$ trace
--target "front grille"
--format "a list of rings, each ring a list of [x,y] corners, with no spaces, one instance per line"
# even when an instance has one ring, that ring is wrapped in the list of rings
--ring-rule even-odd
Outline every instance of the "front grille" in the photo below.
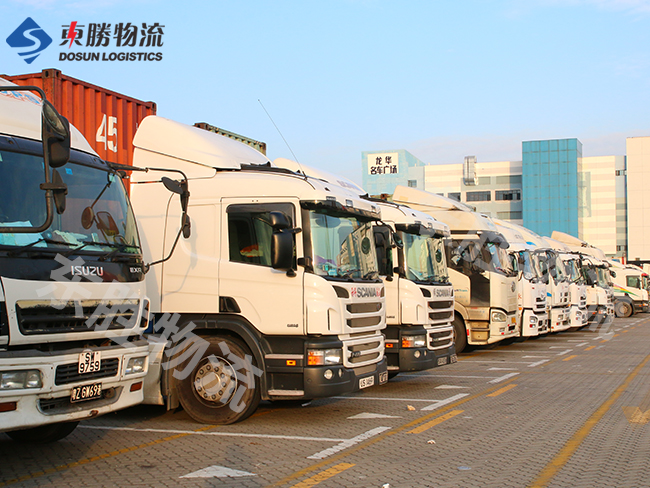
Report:
[[[451,308],[455,305],[453,300],[445,300],[443,301],[430,301],[428,302],[429,308],[434,309],[446,309]]]
[[[100,330],[130,329],[134,327],[139,319],[139,300],[86,300],[59,302],[51,301],[29,301],[16,301],[16,309],[17,319],[20,330],[23,335],[51,334]]]
[[[372,364],[376,363],[382,359],[385,345],[382,335],[378,336],[375,333],[371,336],[355,339],[346,340],[343,342],[344,356],[344,366],[349,367],[355,367]]]
[[[428,301],[429,313],[429,319],[431,324],[435,324],[448,323],[453,320],[454,310],[454,300],[444,300],[440,301]]]
[[[433,312],[429,313],[429,318],[434,321],[438,321],[452,318],[453,312],[451,311],[446,311],[444,312]]]
[[[448,327],[441,330],[440,329],[428,330],[428,349],[432,350],[445,349],[449,347],[453,344],[453,327]]]
[[[55,380],[55,385],[63,385],[73,383],[93,380],[101,378],[112,377],[118,375],[119,365],[119,359],[116,358],[101,359],[101,366],[99,371],[79,374],[78,369],[78,363],[72,363],[58,366],[56,369]]]
[[[379,325],[381,321],[381,316],[375,316],[373,317],[367,317],[347,319],[348,326],[353,328],[358,327],[367,327]]]

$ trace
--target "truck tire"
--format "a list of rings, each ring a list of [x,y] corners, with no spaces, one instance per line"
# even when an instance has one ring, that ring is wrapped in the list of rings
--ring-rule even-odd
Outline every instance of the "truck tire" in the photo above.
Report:
[[[189,375],[178,382],[177,389],[181,405],[191,418],[200,423],[223,425],[230,424],[247,419],[257,408],[260,401],[260,381],[255,368],[250,350],[242,341],[226,336],[202,336],[210,345]],[[177,371],[185,371],[184,365],[180,365]],[[190,363],[191,357],[185,363]]]
[[[634,309],[634,305],[625,300],[617,300],[615,304],[615,313],[616,317],[620,317],[629,318],[633,313]]]
[[[457,354],[462,352],[467,346],[467,333],[462,319],[455,315],[453,322],[454,330],[454,337],[455,349]]]
[[[65,437],[75,430],[79,422],[64,422],[40,426],[28,429],[7,432],[5,433],[15,441],[23,443],[28,443],[43,444],[57,441]]]

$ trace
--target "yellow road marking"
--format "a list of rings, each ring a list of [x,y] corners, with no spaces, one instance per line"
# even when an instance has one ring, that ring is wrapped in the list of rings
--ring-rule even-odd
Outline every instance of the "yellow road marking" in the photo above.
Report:
[[[590,346],[586,348],[585,351],[589,351],[595,348],[597,346]]]
[[[181,433],[152,441],[142,444],[121,449],[89,458],[58,466],[38,472],[2,482],[0,482],[0,486],[4,486],[15,483],[20,482],[61,471],[111,457],[143,448],[148,447],[190,435],[192,433]],[[196,430],[193,432],[199,432],[211,429],[217,426],[211,425]]]
[[[576,355],[573,355],[569,356],[563,359],[563,361],[568,361],[578,356]]]
[[[449,419],[458,415],[464,411],[462,410],[454,410],[450,412],[434,419],[408,432],[408,433],[415,434],[421,433]]]
[[[336,475],[356,465],[355,464],[347,463],[341,463],[330,468],[295,485],[293,485],[293,488],[308,488],[314,486],[319,483],[326,480],[331,478]]]
[[[510,384],[492,393],[487,395],[487,397],[495,397],[500,395],[504,393],[517,386],[517,384]]]
[[[536,480],[532,483],[530,488],[540,488],[545,487],[566,464],[592,430],[622,394],[644,366],[650,361],[650,354],[626,377],[624,381],[592,415],[587,420],[583,425],[567,442],[555,457],[546,466],[540,473]]]

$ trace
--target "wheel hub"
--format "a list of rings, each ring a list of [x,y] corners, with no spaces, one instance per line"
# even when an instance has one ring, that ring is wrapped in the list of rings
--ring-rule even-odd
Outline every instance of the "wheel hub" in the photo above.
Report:
[[[224,405],[230,401],[234,394],[237,384],[236,372],[232,364],[222,358],[214,356],[210,356],[202,361],[195,371],[194,382],[193,382],[196,395],[204,402],[213,403]]]

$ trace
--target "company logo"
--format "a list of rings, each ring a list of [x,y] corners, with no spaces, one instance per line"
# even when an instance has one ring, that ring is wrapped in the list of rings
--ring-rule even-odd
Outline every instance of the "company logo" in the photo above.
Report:
[[[10,47],[17,49],[26,49],[25,51],[17,53],[23,58],[26,63],[31,64],[40,54],[44,50],[52,43],[52,39],[30,16],[5,40]]]
[[[448,297],[452,296],[453,291],[450,286],[446,288],[436,288],[435,291],[435,296],[438,297]]]
[[[71,276],[103,276],[104,272],[103,267],[99,266],[70,266],[71,270]]]
[[[81,23],[77,21],[72,21],[68,24],[62,25],[60,43],[59,61],[162,61],[163,53],[157,50],[164,45],[163,39],[165,26],[157,22],[153,23],[142,23],[122,22],[113,24],[102,22]],[[139,48],[137,52],[132,51],[131,48]]]
[[[352,287],[350,291],[352,297],[364,298],[369,297],[381,297],[381,288],[361,287]]]

